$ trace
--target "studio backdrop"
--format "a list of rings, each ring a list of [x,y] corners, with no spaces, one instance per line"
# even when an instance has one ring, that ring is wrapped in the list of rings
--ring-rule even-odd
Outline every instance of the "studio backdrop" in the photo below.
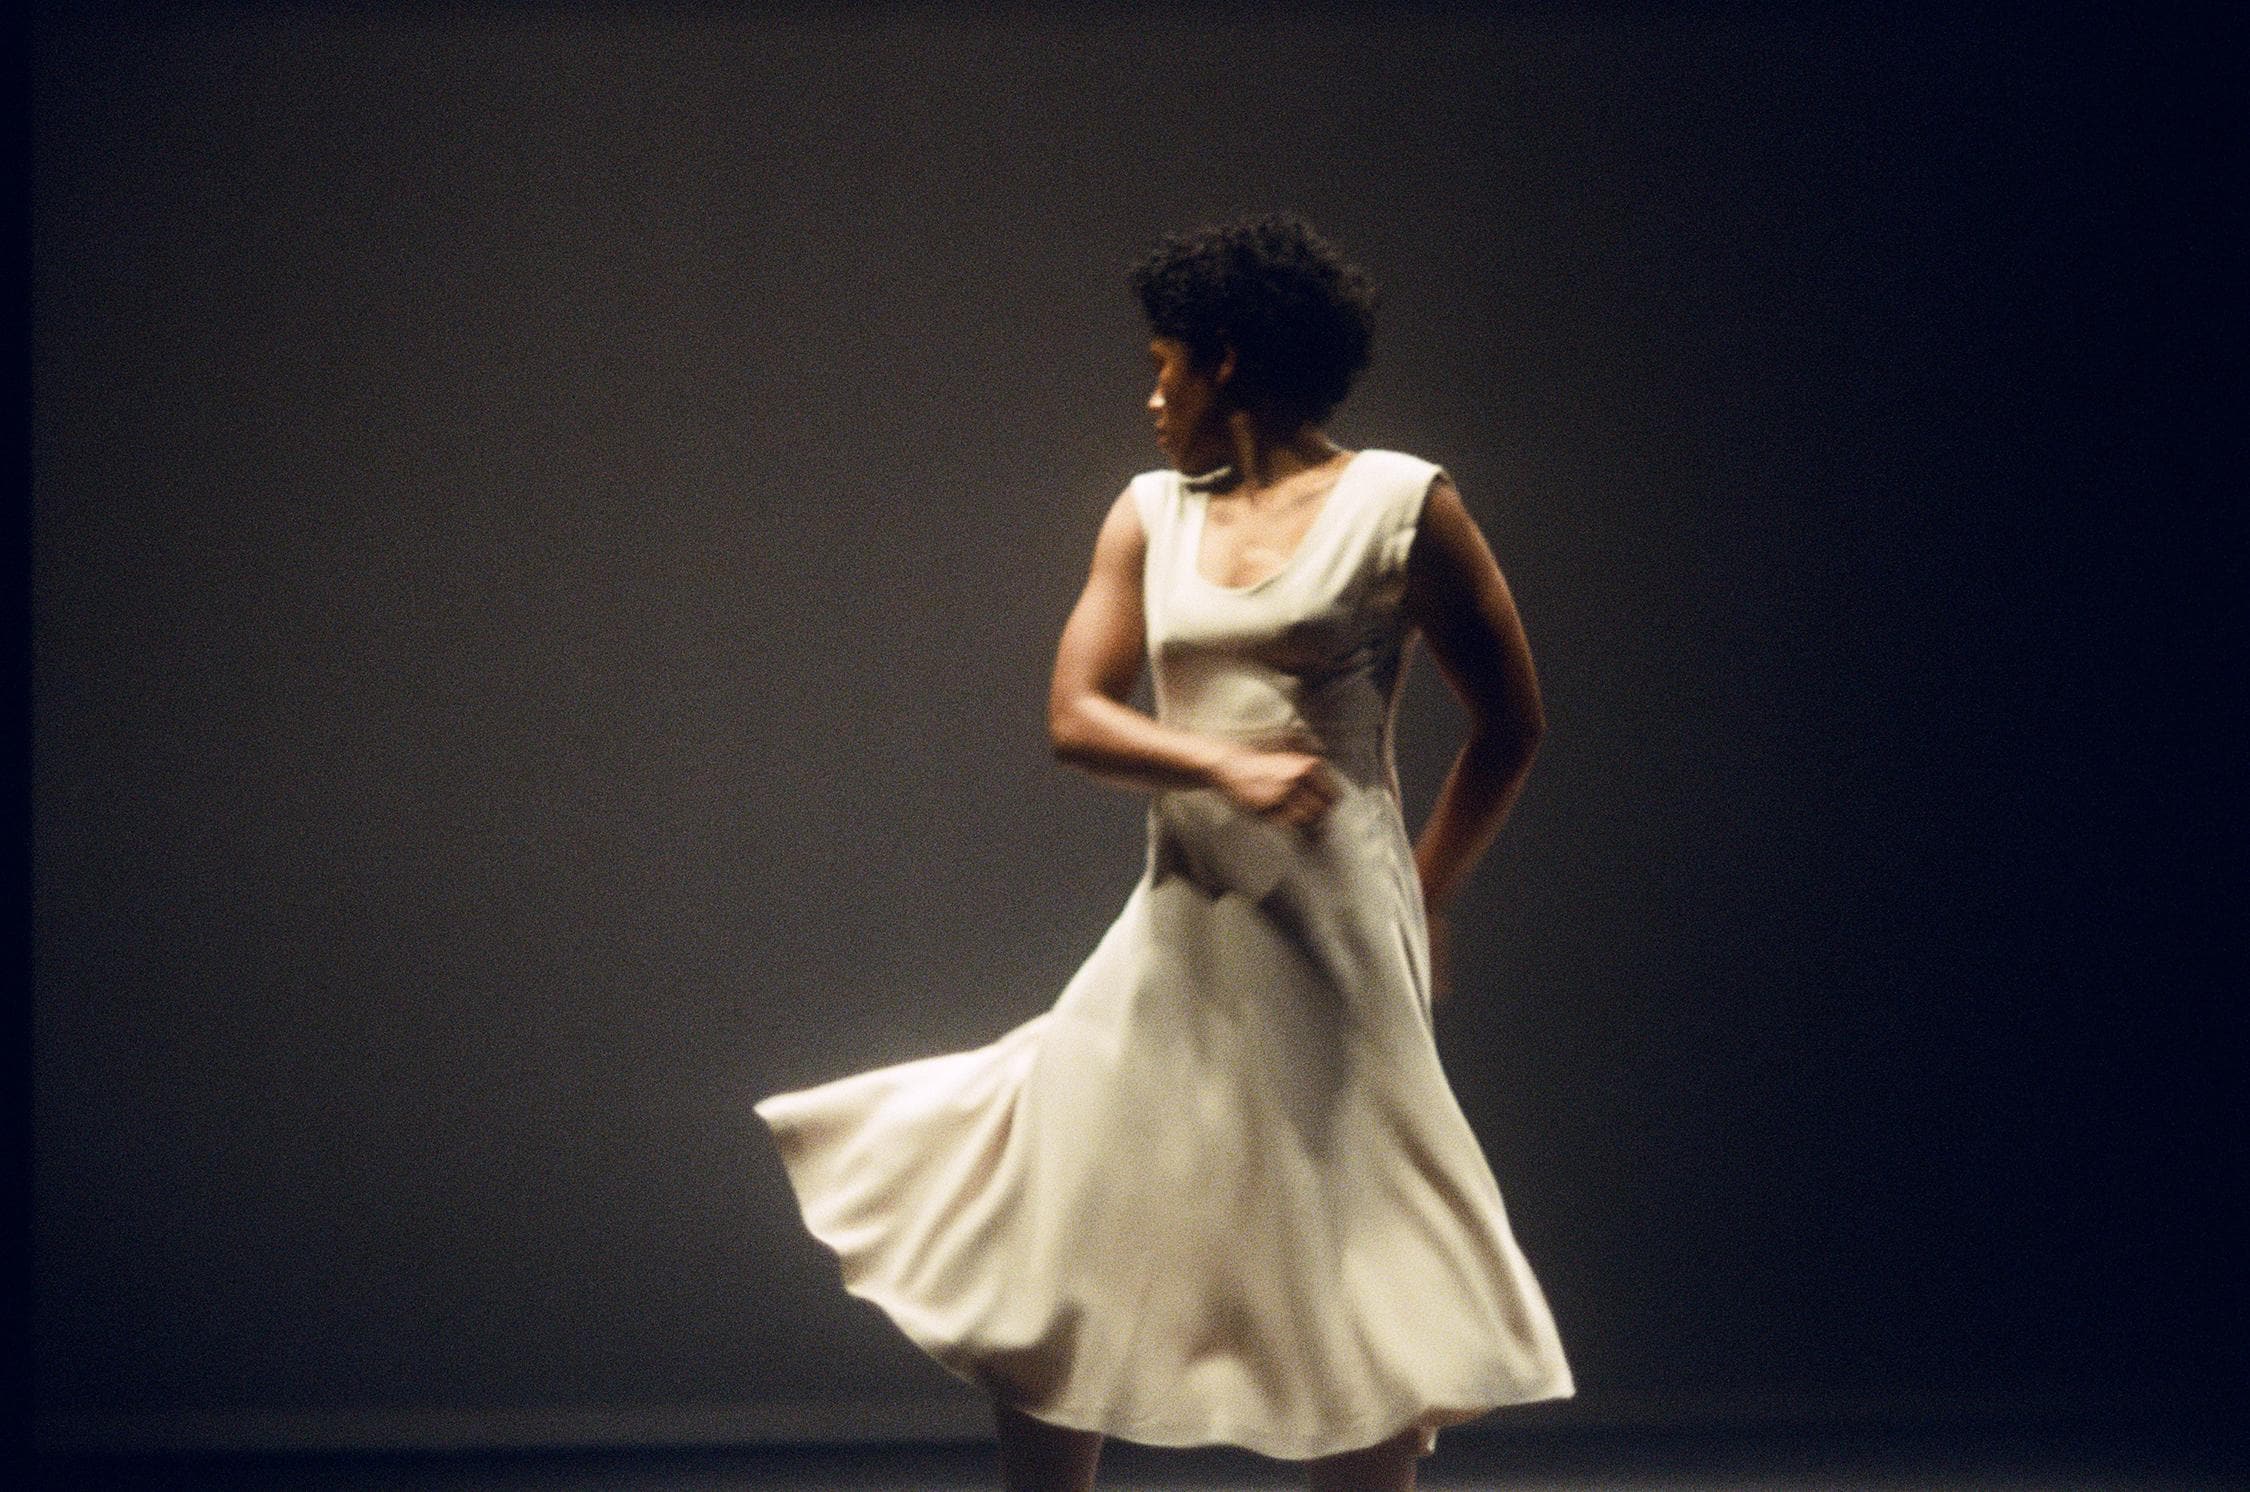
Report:
[[[1050,1005],[1141,871],[1142,804],[1055,766],[1043,733],[1047,668],[1107,504],[1149,466],[1146,341],[1123,272],[1161,232],[1259,209],[1305,213],[1383,287],[1376,362],[1332,433],[1443,462],[1483,524],[1526,618],[1552,724],[1518,811],[1462,902],[1440,1048],[1572,1355],[1580,1397],[1493,1420],[1675,1425],[1766,1417],[2026,1413],[2193,1395],[2229,1357],[2211,1179],[2220,1173],[2219,835],[2199,796],[2221,768],[2186,675],[2224,643],[2206,486],[2232,353],[2180,288],[2216,274],[2215,83],[2232,24],[2176,7],[2111,37],[2028,10],[1755,7],[52,6],[34,28],[37,1367],[43,1432],[73,1443],[390,1444],[975,1434],[981,1402],[840,1289],[832,1260],[804,1234],[752,1101],[884,1062],[980,1045]],[[1409,813],[1425,809],[1463,722],[1424,659],[1401,721]]]

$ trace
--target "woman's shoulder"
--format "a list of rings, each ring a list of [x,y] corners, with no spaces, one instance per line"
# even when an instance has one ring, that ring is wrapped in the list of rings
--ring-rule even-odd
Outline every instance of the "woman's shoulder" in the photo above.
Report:
[[[1364,448],[1354,463],[1363,477],[1361,516],[1365,541],[1380,573],[1394,577],[1403,577],[1405,563],[1423,519],[1428,495],[1445,473],[1442,466],[1425,458],[1402,451],[1380,448]]]
[[[1130,495],[1145,534],[1155,534],[1163,527],[1172,510],[1177,506],[1182,488],[1179,473],[1171,468],[1156,468],[1136,473],[1127,483],[1126,492]]]
[[[1358,453],[1358,461],[1386,477],[1395,485],[1414,488],[1419,492],[1426,489],[1436,477],[1444,474],[1444,469],[1440,464],[1410,453],[1385,448],[1367,447]]]
[[[1447,473],[1437,462],[1402,451],[1372,447],[1361,449],[1354,464],[1363,479],[1364,503],[1386,527],[1411,529],[1419,520],[1428,494]]]

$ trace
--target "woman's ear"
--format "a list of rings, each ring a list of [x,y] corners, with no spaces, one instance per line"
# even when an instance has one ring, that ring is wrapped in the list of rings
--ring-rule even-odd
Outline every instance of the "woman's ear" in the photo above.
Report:
[[[1237,364],[1235,349],[1231,344],[1224,344],[1222,355],[1215,366],[1211,376],[1215,386],[1224,386],[1233,378]]]

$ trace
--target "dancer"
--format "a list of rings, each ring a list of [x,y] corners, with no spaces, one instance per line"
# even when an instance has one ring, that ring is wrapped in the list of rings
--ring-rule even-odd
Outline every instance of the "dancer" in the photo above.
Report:
[[[1374,293],[1366,277],[1297,217],[1273,214],[1164,238],[1129,277],[1150,325],[1156,439],[1171,465],[1133,478],[1101,524],[1087,583],[1060,636],[1048,712],[1059,759],[1149,798],[1147,867],[1116,921],[1050,1009],[983,1048],[881,1068],[761,1101],[810,1232],[839,1256],[846,1288],[885,1310],[913,1342],[991,1395],[1009,1492],[1083,1492],[1108,1434],[1159,1447],[1227,1443],[1307,1465],[1315,1492],[1408,1489],[1439,1428],[1508,1404],[1570,1396],[1575,1387],[1542,1292],[1511,1234],[1497,1186],[1441,1070],[1432,1032],[1432,926],[1510,812],[1544,725],[1532,660],[1507,584],[1456,489],[1439,466],[1393,450],[1344,450],[1322,428],[1368,361]],[[1467,710],[1470,729],[1417,842],[1406,832],[1392,757],[1401,669],[1418,634]],[[1153,673],[1154,715],[1129,704],[1145,656]]]

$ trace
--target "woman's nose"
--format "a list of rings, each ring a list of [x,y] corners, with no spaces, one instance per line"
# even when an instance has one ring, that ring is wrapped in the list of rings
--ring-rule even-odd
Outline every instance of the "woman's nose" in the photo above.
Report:
[[[1153,412],[1161,412],[1164,407],[1164,399],[1160,388],[1152,390],[1147,401],[1147,408]]]

